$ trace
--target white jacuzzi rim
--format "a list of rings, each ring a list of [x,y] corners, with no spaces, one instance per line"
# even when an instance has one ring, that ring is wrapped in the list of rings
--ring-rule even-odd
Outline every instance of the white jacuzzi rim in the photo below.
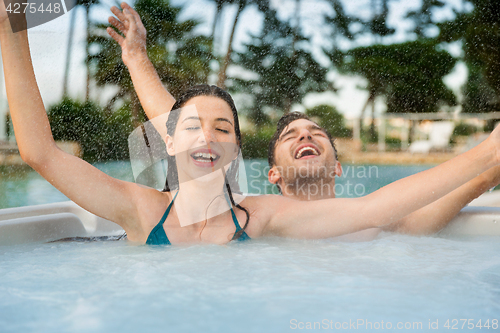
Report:
[[[44,242],[69,237],[81,237],[114,236],[122,235],[124,231],[121,227],[110,221],[97,216],[87,211],[71,201],[64,202],[0,209],[0,245],[9,245],[33,242]],[[470,206],[464,208],[444,229],[439,232],[437,236],[500,236],[500,207],[484,207]]]

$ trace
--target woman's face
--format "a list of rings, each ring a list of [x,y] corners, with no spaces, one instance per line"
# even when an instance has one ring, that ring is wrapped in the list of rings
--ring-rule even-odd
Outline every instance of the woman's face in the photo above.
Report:
[[[224,100],[213,96],[198,96],[189,100],[182,108],[173,137],[167,135],[166,142],[168,155],[175,155],[180,182],[203,178],[217,170],[223,168],[228,169],[231,162],[236,158],[239,151],[234,126],[234,120],[231,108]]]

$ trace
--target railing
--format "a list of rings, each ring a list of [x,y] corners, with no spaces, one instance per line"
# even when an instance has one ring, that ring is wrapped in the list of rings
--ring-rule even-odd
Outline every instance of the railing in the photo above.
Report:
[[[16,144],[10,143],[4,143],[0,142],[0,154],[19,154],[19,150]]]

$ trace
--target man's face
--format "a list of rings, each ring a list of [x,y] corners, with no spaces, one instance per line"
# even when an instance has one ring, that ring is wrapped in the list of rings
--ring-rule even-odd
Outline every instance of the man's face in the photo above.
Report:
[[[311,121],[304,119],[299,119],[290,123],[282,132],[277,142],[275,150],[275,157],[276,165],[272,167],[268,175],[270,183],[282,185],[287,184],[298,184],[321,180],[326,184],[334,180],[335,175],[340,176],[341,172],[340,163],[336,160],[334,150],[327,135],[318,125]]]

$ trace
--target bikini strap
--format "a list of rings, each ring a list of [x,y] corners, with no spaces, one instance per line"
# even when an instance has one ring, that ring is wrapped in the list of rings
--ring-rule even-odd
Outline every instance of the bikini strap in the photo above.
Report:
[[[230,201],[227,193],[225,191],[224,193],[225,197],[228,204],[230,208],[233,222],[236,228],[236,232],[240,231],[242,229],[240,226],[233,209],[232,206],[231,201]]]
[[[170,244],[170,242],[164,230],[163,225],[170,211],[178,192],[176,194],[170,203],[161,219],[158,223],[153,229],[150,233],[146,242],[146,244],[154,245],[163,244]]]
[[[177,196],[179,192],[179,190],[175,195],[170,203],[161,219],[158,224],[159,225],[163,225],[163,224],[168,216],[173,204],[175,199]]]

